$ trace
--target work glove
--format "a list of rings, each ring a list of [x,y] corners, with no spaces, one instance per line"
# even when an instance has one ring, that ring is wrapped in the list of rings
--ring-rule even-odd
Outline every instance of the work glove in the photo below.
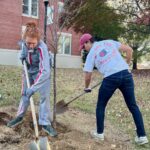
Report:
[[[28,70],[30,67],[30,66],[28,62],[27,63],[26,58],[20,58],[23,66],[24,64],[24,60],[26,62],[27,68]]]
[[[29,99],[34,93],[34,91],[30,88],[29,87],[26,91],[26,95]]]
[[[89,93],[93,90],[90,88],[85,88],[84,91],[87,93]]]
[[[22,63],[22,65],[24,65],[24,61],[26,61],[26,58],[22,57],[24,58],[20,58]]]

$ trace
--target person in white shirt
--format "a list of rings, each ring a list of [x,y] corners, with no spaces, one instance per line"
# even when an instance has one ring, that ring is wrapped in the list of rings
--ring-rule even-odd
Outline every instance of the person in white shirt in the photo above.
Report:
[[[87,56],[83,71],[85,72],[85,86],[84,91],[87,92],[91,92],[91,88],[89,88],[89,87],[91,80],[92,73],[94,66],[95,66],[100,73],[104,76],[100,89],[99,89],[97,105],[96,110],[96,116],[97,130],[92,131],[91,133],[92,137],[102,140],[104,140],[104,126],[105,110],[108,102],[111,97],[117,88],[118,89],[122,92],[122,93],[127,106],[133,117],[136,127],[137,136],[135,138],[135,142],[140,145],[148,143],[148,140],[145,132],[143,120],[142,115],[136,102],[134,91],[134,83],[132,75],[129,70],[129,64],[132,58],[132,48],[127,45],[121,43],[117,41],[111,40],[104,40],[96,42],[94,42],[92,35],[88,33],[86,33],[81,36],[80,41],[80,50],[84,49],[89,52]],[[126,54],[126,60],[121,56],[121,52],[127,53]]]

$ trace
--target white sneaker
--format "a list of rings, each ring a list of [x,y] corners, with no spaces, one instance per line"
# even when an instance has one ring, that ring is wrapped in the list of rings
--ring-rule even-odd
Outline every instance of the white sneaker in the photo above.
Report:
[[[92,130],[91,133],[90,133],[93,138],[103,141],[104,139],[104,133],[100,134],[98,134],[96,130]]]
[[[146,136],[140,137],[136,136],[135,138],[135,142],[140,145],[141,145],[145,144],[149,142]]]

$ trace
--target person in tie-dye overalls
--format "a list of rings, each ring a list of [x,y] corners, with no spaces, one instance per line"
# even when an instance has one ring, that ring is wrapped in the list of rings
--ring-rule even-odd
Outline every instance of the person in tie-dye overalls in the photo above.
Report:
[[[39,92],[40,94],[39,114],[39,125],[41,125],[43,130],[49,134],[51,136],[55,136],[58,134],[57,133],[53,127],[52,128],[50,117],[51,113],[50,108],[50,59],[47,46],[40,38],[40,33],[38,28],[35,23],[31,22],[30,22],[28,23],[27,23],[25,31],[23,35],[23,39],[21,51],[21,56],[20,58],[22,62],[26,61],[28,70],[29,78],[31,86],[30,88],[27,88],[27,84],[24,70],[23,72],[22,87],[22,95],[18,110],[17,117],[9,122],[8,122],[7,126],[10,127],[14,127],[22,122],[28,107],[30,104],[29,98],[36,92]]]

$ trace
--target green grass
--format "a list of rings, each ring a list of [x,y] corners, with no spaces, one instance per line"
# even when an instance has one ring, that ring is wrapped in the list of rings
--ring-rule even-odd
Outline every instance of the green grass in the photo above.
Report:
[[[22,69],[17,67],[4,66],[0,66],[0,94],[2,95],[2,99],[0,101],[0,107],[5,106],[12,105],[17,107],[20,99],[21,91],[21,75]],[[57,99],[58,101],[63,99],[67,102],[83,92],[84,84],[84,75],[81,69],[57,69]],[[135,127],[131,115],[128,110],[124,102],[124,100],[120,92],[118,89],[110,100],[107,107],[106,113],[106,117],[113,125],[127,133],[132,139],[135,135]],[[149,140],[150,138],[150,116],[149,118],[150,110],[150,80],[149,82],[150,75],[148,76],[138,75],[134,75],[135,87],[135,94],[144,119],[145,127]],[[72,107],[77,108],[90,113],[95,113],[95,108],[97,100],[98,88],[97,86],[90,94],[86,94],[79,98],[68,106]],[[102,78],[95,70],[94,72],[91,85],[95,84],[102,80]],[[132,142],[134,146],[134,150],[150,150],[150,144],[143,147],[135,145],[133,140]],[[51,82],[51,102],[53,99],[53,87]],[[34,95],[34,99],[38,99],[38,95]]]
[[[0,94],[2,95],[2,99],[0,101],[0,106],[10,105],[13,104],[17,104],[20,98],[21,92],[21,68],[9,66],[5,67],[7,66],[0,66]]]

